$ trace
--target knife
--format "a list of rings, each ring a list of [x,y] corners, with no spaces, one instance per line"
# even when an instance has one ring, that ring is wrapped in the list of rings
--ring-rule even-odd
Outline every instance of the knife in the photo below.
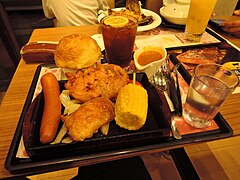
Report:
[[[176,78],[176,88],[177,96],[179,104],[179,108],[178,111],[180,112],[178,112],[180,117],[181,115],[182,117],[182,101],[181,96],[179,83],[178,78],[178,73],[177,68],[175,72]]]
[[[172,77],[170,77],[169,80],[170,97],[170,98],[173,103],[174,108],[176,113],[177,113],[180,117],[182,113],[181,112],[181,101],[179,101],[178,93],[177,90],[174,78]],[[181,99],[181,96],[180,97]]]
[[[173,69],[173,73],[175,74],[176,79],[176,83],[175,83],[173,78],[171,77],[172,80],[171,84],[173,102],[175,106],[174,106],[176,110],[176,113],[180,116],[182,116],[182,103],[180,89],[178,77],[178,68],[183,65],[181,65],[181,64],[176,57],[176,55],[172,54],[170,54],[169,57],[170,61],[175,64]],[[177,64],[174,63],[178,62],[177,63]],[[176,92],[173,92],[174,91]]]

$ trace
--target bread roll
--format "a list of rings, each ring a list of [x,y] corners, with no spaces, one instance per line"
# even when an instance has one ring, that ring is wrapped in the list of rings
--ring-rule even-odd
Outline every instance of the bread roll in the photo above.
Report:
[[[88,67],[92,65],[99,60],[102,54],[101,55],[101,50],[99,46],[95,40],[90,37],[84,35],[78,34],[73,34],[65,37],[60,40],[56,48],[54,55],[54,59],[57,67],[66,68],[76,69],[80,69]]]

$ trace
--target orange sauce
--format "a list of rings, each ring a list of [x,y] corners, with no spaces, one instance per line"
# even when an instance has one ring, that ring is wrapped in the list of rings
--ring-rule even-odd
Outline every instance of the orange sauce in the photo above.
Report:
[[[157,61],[161,59],[162,59],[162,54],[160,52],[152,50],[147,50],[149,51],[145,51],[141,53],[138,57],[138,63],[142,66],[144,66],[155,61]]]

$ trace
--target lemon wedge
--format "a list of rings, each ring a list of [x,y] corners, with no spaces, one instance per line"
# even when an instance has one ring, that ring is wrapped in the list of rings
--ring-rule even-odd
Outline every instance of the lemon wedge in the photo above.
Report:
[[[123,27],[129,22],[128,18],[121,16],[109,16],[108,18],[104,20],[104,24],[107,25],[109,25],[115,28]]]

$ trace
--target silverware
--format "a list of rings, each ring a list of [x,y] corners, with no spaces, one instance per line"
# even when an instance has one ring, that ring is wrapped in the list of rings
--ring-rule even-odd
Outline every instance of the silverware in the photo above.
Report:
[[[179,114],[179,103],[177,93],[175,82],[174,78],[173,77],[169,77],[169,83],[170,99],[172,100],[174,107],[175,113],[178,114]]]
[[[182,116],[182,102],[181,98],[180,89],[178,78],[178,69],[180,65],[180,63],[179,63],[175,65],[174,68],[173,72],[175,73],[176,81],[176,90],[178,102],[178,109],[177,109],[179,117],[180,116]]]
[[[174,73],[175,79],[176,80],[175,84],[175,88],[174,88],[176,92],[176,97],[177,97],[174,102],[175,106],[175,110],[176,110],[179,116],[182,116],[182,102],[181,98],[180,89],[178,75],[178,69],[181,65],[182,67],[181,63],[179,63],[177,59],[176,57],[177,56],[173,54],[169,54],[169,60],[172,62],[178,62],[176,65],[175,63],[175,65],[172,72]]]
[[[176,120],[174,119],[174,115],[171,115],[171,127],[174,138],[178,139],[182,139],[182,137],[177,127]]]
[[[176,139],[181,139],[182,137],[178,130],[174,117],[176,113],[175,114],[174,106],[167,92],[168,83],[168,79],[167,78],[161,71],[157,71],[153,76],[152,78],[152,82],[156,87],[162,91],[166,99],[168,104],[171,111],[171,127],[173,135]]]
[[[161,91],[164,95],[166,99],[168,104],[171,111],[172,112],[174,112],[174,106],[169,96],[168,90],[169,88],[168,89],[168,84],[166,76],[165,76],[159,71],[158,71],[153,75],[152,80],[153,84],[159,89],[161,90]]]

